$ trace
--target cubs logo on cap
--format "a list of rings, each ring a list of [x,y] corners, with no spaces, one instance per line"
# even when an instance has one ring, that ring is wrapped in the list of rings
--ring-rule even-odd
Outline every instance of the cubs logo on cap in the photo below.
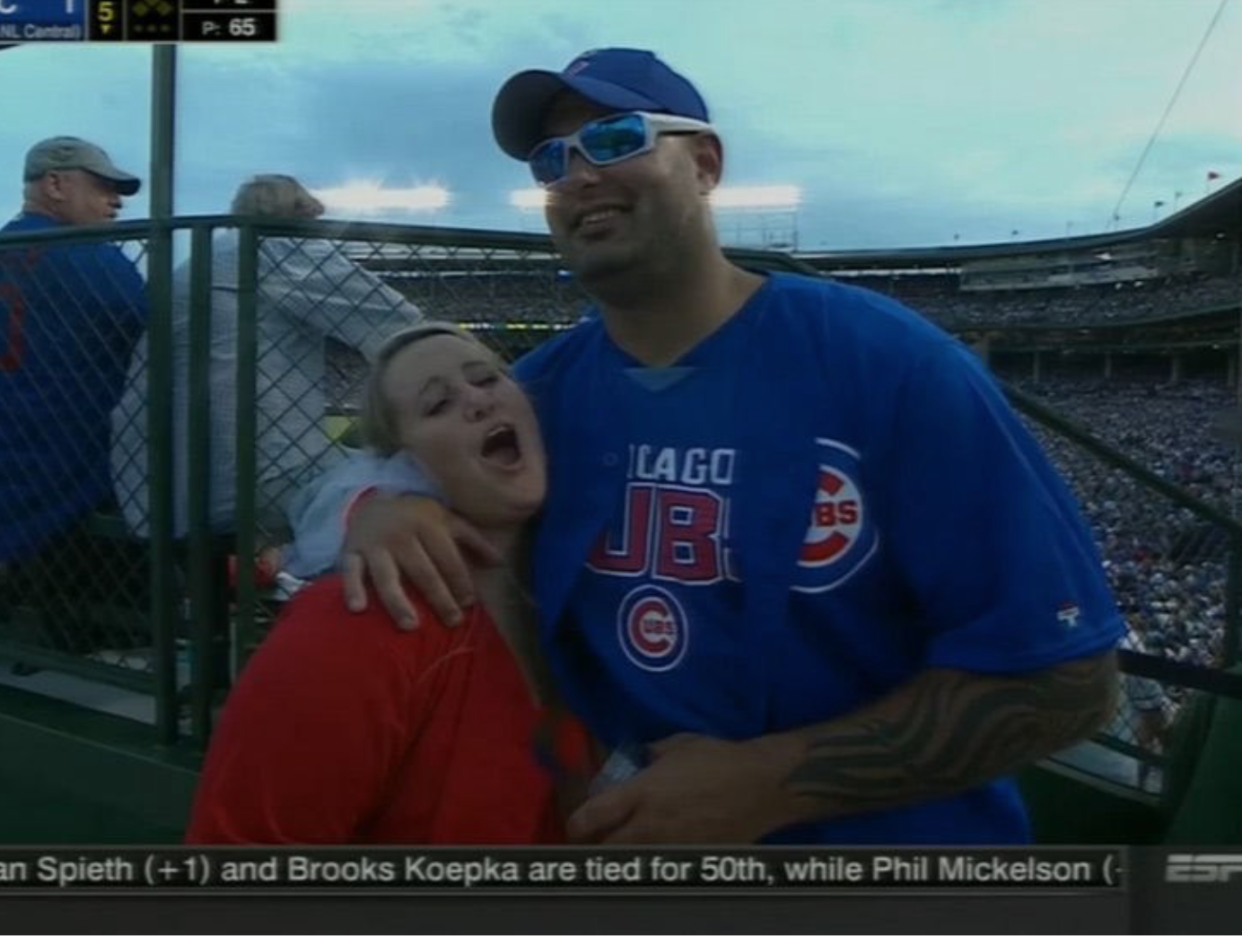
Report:
[[[637,666],[647,671],[662,672],[675,667],[685,655],[689,639],[687,619],[684,610],[673,594],[659,587],[644,585],[633,590],[623,599],[618,612],[618,640],[628,659]]]
[[[817,438],[818,476],[807,529],[799,557],[793,590],[810,593],[827,591],[843,583],[863,566],[874,553],[878,544],[878,535],[860,485],[859,454],[839,441]]]
[[[500,89],[493,104],[492,118],[494,135],[502,150],[516,159],[526,160],[534,146],[547,136],[542,122],[550,106],[562,92],[571,91],[587,101],[611,111],[647,111],[673,114],[709,122],[707,105],[693,84],[648,50],[625,48],[600,48],[580,54],[561,72],[533,69],[514,74]]]
[[[581,55],[572,62],[564,69],[562,74],[567,77],[575,75],[589,67],[591,58],[595,53],[595,49]]]

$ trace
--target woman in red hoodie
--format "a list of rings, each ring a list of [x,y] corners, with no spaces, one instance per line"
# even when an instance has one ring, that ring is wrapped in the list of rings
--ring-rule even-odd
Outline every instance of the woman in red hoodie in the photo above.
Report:
[[[368,445],[382,456],[399,453],[414,461],[454,509],[475,524],[508,563],[476,572],[477,603],[459,626],[448,627],[415,595],[420,627],[409,632],[395,630],[378,601],[362,614],[345,613],[339,577],[330,576],[299,593],[251,660],[232,691],[209,748],[186,839],[192,843],[427,843],[454,844],[537,843],[563,841],[561,821],[573,785],[557,785],[585,778],[589,746],[580,725],[553,704],[538,648],[534,620],[519,579],[522,531],[544,500],[547,468],[539,428],[530,403],[494,354],[469,334],[443,324],[424,324],[396,334],[378,353],[364,405],[363,426]],[[551,766],[572,769],[555,779]]]

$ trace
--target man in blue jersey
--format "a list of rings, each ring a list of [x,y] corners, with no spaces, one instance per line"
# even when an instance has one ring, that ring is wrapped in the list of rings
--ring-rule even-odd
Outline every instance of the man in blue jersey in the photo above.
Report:
[[[494,104],[493,127],[502,150],[527,163],[548,194],[547,223],[565,262],[596,301],[598,314],[517,362],[516,372],[536,402],[549,454],[550,494],[534,540],[533,588],[545,647],[566,700],[608,747],[642,746],[648,763],[640,773],[586,801],[570,821],[571,834],[584,841],[934,843],[1020,843],[1031,833],[1010,773],[1093,732],[1111,713],[1116,690],[1112,648],[1123,630],[1092,542],[1069,493],[977,360],[958,342],[891,299],[824,280],[746,270],[729,263],[718,245],[708,198],[722,176],[723,148],[698,90],[648,51],[606,48],[580,56],[561,72],[525,71],[505,83]],[[450,512],[428,499],[380,494],[354,505],[345,561],[352,604],[364,602],[360,572],[367,568],[388,608],[409,617],[396,572],[403,570],[448,618],[473,592],[458,546],[479,543]]]
[[[109,459],[110,412],[120,398],[132,352],[146,325],[148,308],[143,283],[135,265],[115,246],[105,243],[56,243],[0,248],[0,566],[28,597],[44,593],[59,582],[65,591],[83,587],[67,583],[80,576],[102,579],[97,559],[82,557],[79,526],[86,515],[112,502]],[[117,168],[102,148],[76,137],[54,137],[35,144],[26,156],[22,211],[0,230],[5,234],[27,234],[115,221],[124,197],[138,192],[140,179]]]

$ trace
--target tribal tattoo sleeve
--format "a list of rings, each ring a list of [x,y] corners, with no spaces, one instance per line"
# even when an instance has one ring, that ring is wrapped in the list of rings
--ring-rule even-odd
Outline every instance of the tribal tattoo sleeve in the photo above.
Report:
[[[1115,661],[1112,652],[1021,676],[990,676],[951,670],[928,670],[904,688],[856,714],[806,730],[807,756],[785,782],[794,795],[820,803],[831,814],[853,814],[961,791],[1022,767],[1092,734],[1113,714],[1117,685]]]

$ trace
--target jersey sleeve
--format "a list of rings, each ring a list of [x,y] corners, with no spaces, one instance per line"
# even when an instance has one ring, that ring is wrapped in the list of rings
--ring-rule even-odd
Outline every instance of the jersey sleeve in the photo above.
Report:
[[[1098,551],[1070,491],[978,360],[960,344],[948,340],[933,345],[909,374],[896,401],[887,457],[893,468],[884,497],[890,543],[914,595],[915,613],[926,631],[928,665],[1000,673],[1027,671],[1094,654],[1113,646],[1124,628],[1106,581]]]
[[[290,604],[285,616],[249,662],[228,699],[206,759],[186,838],[188,843],[348,844],[377,808],[417,729],[420,646],[431,631],[399,634],[381,612],[359,616],[346,614],[338,578],[329,578],[308,589]]]

